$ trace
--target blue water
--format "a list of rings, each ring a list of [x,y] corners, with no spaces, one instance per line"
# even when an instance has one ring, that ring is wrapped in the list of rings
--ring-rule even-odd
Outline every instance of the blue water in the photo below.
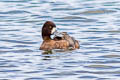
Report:
[[[120,80],[120,6],[120,0],[63,0],[0,0],[0,80]],[[68,32],[70,35],[75,37],[75,39],[79,40],[80,44],[80,49],[75,50],[71,51],[62,52],[58,51],[53,51],[53,54],[43,54],[43,51],[39,50],[40,45],[42,42],[41,34],[41,30],[43,23],[48,20],[55,22],[59,31],[64,32]]]

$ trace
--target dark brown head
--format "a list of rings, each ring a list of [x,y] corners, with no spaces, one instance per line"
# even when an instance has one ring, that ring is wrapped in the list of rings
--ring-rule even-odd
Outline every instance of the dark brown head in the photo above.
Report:
[[[43,26],[42,29],[42,36],[43,40],[50,40],[51,39],[50,35],[51,37],[52,33],[53,35],[56,30],[56,25],[51,21],[46,21]]]

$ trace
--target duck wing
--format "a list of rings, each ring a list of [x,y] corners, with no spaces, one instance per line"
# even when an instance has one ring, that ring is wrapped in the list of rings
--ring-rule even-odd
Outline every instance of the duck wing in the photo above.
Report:
[[[60,41],[58,40],[64,40],[68,42],[69,44],[69,48],[72,49],[77,49],[75,48],[79,49],[80,45],[79,47],[79,43],[76,39],[75,41],[75,38],[70,36],[65,32],[60,33],[62,34],[62,36],[60,35],[61,36],[57,35],[54,37],[54,40]]]

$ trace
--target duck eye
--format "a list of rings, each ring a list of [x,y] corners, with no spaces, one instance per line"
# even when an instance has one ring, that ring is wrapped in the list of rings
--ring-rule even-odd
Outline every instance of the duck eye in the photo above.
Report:
[[[52,27],[53,26],[48,27],[51,29]]]

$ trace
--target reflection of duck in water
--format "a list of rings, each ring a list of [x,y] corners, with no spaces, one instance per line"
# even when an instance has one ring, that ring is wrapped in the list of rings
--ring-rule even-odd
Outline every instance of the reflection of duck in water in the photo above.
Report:
[[[45,50],[60,49],[65,49],[63,50],[72,49],[78,49],[79,48],[79,44],[77,40],[76,40],[72,37],[71,37],[65,32],[60,33],[56,32],[56,26],[53,22],[49,21],[46,21],[42,28],[42,34],[43,42],[40,48],[40,50]],[[53,34],[56,33],[54,38],[52,40],[51,35]]]

